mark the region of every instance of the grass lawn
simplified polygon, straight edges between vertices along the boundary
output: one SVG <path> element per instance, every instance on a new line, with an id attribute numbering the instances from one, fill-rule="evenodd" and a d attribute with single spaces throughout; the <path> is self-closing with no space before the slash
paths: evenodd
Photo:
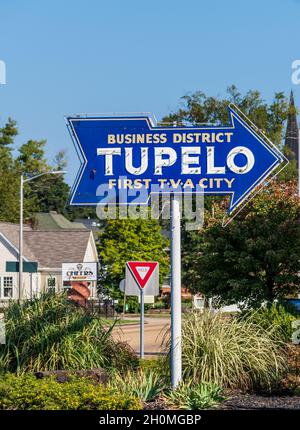
<path id="1" fill-rule="evenodd" d="M 145 316 L 145 317 L 158 318 L 170 318 L 171 316 L 171 314 L 169 313 L 158 313 L 160 314 L 153 313 L 155 314 L 150 313 L 146 313 Z"/>
<path id="2" fill-rule="evenodd" d="M 132 325 L 139 324 L 139 321 L 137 320 L 124 319 L 108 318 L 100 318 L 103 323 L 109 325 L 110 325 L 116 320 L 117 320 L 116 325 Z"/>

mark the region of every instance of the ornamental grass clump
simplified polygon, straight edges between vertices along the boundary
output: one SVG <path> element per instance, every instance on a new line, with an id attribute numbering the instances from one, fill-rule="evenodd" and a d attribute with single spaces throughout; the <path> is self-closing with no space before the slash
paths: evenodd
<path id="1" fill-rule="evenodd" d="M 155 400 L 161 393 L 166 386 L 166 383 L 160 374 L 157 371 L 140 369 L 136 372 L 132 372 L 128 371 L 127 373 L 123 374 L 116 372 L 111 376 L 108 386 L 111 389 L 119 390 L 120 392 L 134 395 L 142 401 L 147 402 Z"/>
<path id="2" fill-rule="evenodd" d="M 211 409 L 215 408 L 225 399 L 222 395 L 222 389 L 214 384 L 207 383 L 195 384 L 191 381 L 187 382 L 182 382 L 175 390 L 171 390 L 165 394 L 165 399 L 168 404 L 172 407 L 185 410 L 192 410 Z"/>
<path id="3" fill-rule="evenodd" d="M 261 326 L 254 323 L 251 319 L 226 318 L 220 313 L 213 313 L 207 310 L 202 313 L 194 312 L 186 316 L 183 322 L 182 341 L 183 374 L 185 380 L 191 380 L 195 383 L 213 383 L 224 388 L 236 388 L 247 390 L 254 388 L 260 388 L 269 390 L 278 383 L 287 370 L 287 363 L 284 343 Z"/>
<path id="4" fill-rule="evenodd" d="M 126 345 L 115 341 L 112 337 L 111 333 L 113 325 L 108 328 L 103 325 L 100 319 L 91 314 L 86 310 L 69 301 L 66 295 L 46 294 L 35 300 L 26 302 L 21 305 L 12 302 L 5 313 L 6 345 L 0 345 L 0 371 L 26 371 L 75 370 L 97 368 L 116 369 L 122 370 L 137 366 L 138 362 L 132 350 Z"/>

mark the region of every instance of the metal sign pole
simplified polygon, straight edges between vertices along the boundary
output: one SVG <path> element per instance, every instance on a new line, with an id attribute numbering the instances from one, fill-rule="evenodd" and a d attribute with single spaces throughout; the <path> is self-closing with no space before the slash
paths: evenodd
<path id="1" fill-rule="evenodd" d="M 182 355 L 181 336 L 181 227 L 180 222 L 181 218 L 180 209 L 180 195 L 173 195 L 171 202 L 171 384 L 173 389 L 175 389 L 181 380 L 182 376 L 182 360 L 181 353 Z"/>
<path id="2" fill-rule="evenodd" d="M 144 292 L 142 288 L 140 288 L 140 358 L 143 359 L 144 357 Z"/>

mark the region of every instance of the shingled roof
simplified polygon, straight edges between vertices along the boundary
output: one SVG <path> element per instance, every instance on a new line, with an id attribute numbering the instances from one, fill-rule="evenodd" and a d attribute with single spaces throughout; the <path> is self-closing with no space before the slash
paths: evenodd
<path id="1" fill-rule="evenodd" d="M 89 239 L 92 234 L 90 230 L 45 230 L 41 231 L 37 230 L 33 230 L 28 226 L 24 226 L 24 242 L 23 246 L 25 258 L 31 261 L 37 261 L 40 268 L 60 268 L 63 262 L 83 261 Z M 0 222 L 0 231 L 17 250 L 19 249 L 19 225 L 10 223 Z"/>
<path id="2" fill-rule="evenodd" d="M 87 247 L 88 241 L 92 233 L 88 230 L 68 230 L 42 231 L 33 230 L 24 232 L 24 241 L 36 257 L 36 259 L 41 267 L 48 268 L 60 268 L 63 262 L 83 261 Z"/>
<path id="3" fill-rule="evenodd" d="M 17 252 L 19 252 L 19 225 L 17 224 L 5 222 L 0 222 L 0 233 L 2 233 L 12 245 L 16 248 Z M 35 257 L 33 253 L 26 243 L 23 243 L 23 254 L 25 258 L 26 259 L 32 261 L 36 261 Z M 24 231 L 31 231 L 31 227 L 26 225 L 23 226 Z"/>

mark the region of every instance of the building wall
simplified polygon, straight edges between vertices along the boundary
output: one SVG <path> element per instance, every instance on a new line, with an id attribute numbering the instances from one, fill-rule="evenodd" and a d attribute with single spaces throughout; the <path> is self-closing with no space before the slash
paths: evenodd
<path id="1" fill-rule="evenodd" d="M 61 268 L 41 268 L 39 267 L 38 273 L 23 273 L 23 282 L 22 299 L 30 299 L 39 296 L 42 292 L 46 292 L 48 290 L 49 286 L 48 280 L 55 279 L 55 292 L 60 292 L 64 290 L 64 287 L 62 279 L 62 272 Z M 19 256 L 17 250 L 14 248 L 0 235 L 0 307 L 5 306 L 9 301 L 10 297 L 4 297 L 4 277 L 6 283 L 8 276 L 12 281 L 12 299 L 17 299 L 19 295 L 18 286 L 18 273 L 14 272 L 6 272 L 6 261 L 18 261 Z M 98 262 L 98 257 L 92 233 L 89 240 L 83 262 Z M 91 291 L 91 297 L 96 297 L 96 282 L 92 282 L 89 287 Z"/>
<path id="2" fill-rule="evenodd" d="M 18 296 L 18 272 L 6 272 L 6 262 L 11 261 L 18 261 L 18 254 L 16 250 L 7 244 L 1 236 L 0 238 L 0 303 L 6 303 L 9 301 L 9 297 L 4 297 L 4 277 L 12 277 L 13 281 L 13 285 L 12 298 L 17 300 Z M 39 274 L 23 273 L 23 295 L 25 298 L 29 298 L 37 291 Z"/>
<path id="3" fill-rule="evenodd" d="M 96 247 L 94 239 L 92 232 L 91 232 L 84 258 L 83 262 L 98 262 L 98 256 Z"/>

